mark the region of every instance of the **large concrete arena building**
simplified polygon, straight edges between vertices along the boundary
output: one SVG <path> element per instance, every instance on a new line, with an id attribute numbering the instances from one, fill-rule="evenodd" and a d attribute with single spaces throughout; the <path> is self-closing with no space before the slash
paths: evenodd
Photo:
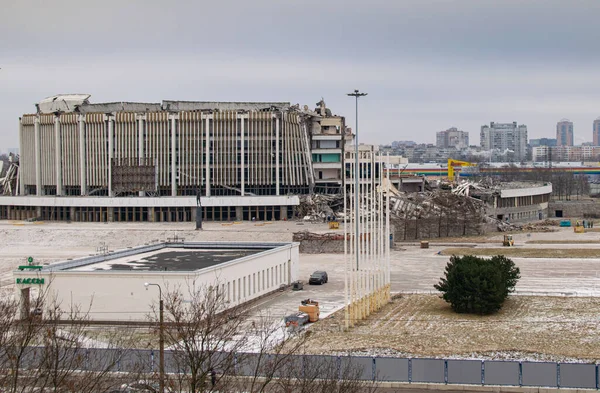
<path id="1" fill-rule="evenodd" d="M 58 95 L 37 103 L 37 113 L 24 115 L 19 119 L 20 161 L 17 195 L 1 198 L 0 219 L 40 218 L 46 220 L 103 221 L 195 221 L 197 207 L 201 205 L 203 218 L 207 220 L 253 219 L 264 220 L 290 218 L 299 202 L 297 195 L 313 192 L 338 192 L 343 184 L 343 152 L 346 136 L 350 137 L 343 117 L 333 115 L 321 100 L 315 110 L 282 102 L 198 102 L 164 101 L 160 103 L 89 103 L 89 95 Z"/>

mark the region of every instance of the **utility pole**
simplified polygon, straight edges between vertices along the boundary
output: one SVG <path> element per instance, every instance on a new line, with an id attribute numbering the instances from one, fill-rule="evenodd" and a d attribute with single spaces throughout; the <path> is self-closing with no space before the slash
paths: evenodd
<path id="1" fill-rule="evenodd" d="M 358 209 L 359 199 L 358 193 L 359 187 L 359 153 L 358 130 L 358 101 L 359 97 L 365 96 L 369 93 L 362 93 L 356 89 L 353 93 L 349 93 L 346 95 L 355 97 L 355 114 L 356 118 L 355 127 L 355 168 L 354 172 L 355 188 L 354 192 L 355 222 L 355 240 L 354 238 L 355 245 L 356 267 L 357 272 L 359 269 L 359 207 Z"/>
<path id="2" fill-rule="evenodd" d="M 157 286 L 159 290 L 159 375 L 159 389 L 160 393 L 164 393 L 165 384 L 164 349 L 164 306 L 162 294 L 162 289 L 160 285 L 155 283 L 150 283 L 146 282 L 144 285 L 147 291 L 149 286 Z"/>

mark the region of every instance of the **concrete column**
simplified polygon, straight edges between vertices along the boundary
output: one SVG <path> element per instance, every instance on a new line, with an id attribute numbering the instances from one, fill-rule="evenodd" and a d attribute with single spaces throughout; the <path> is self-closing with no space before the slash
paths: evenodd
<path id="1" fill-rule="evenodd" d="M 112 116 L 105 116 L 105 119 L 108 120 L 108 179 L 108 193 L 110 197 L 114 196 L 112 188 L 112 162 L 114 155 L 114 124 Z"/>
<path id="2" fill-rule="evenodd" d="M 108 207 L 107 210 L 107 221 L 109 222 L 113 222 L 114 218 L 114 208 L 112 207 Z"/>
<path id="3" fill-rule="evenodd" d="M 144 161 L 144 123 L 145 117 L 141 115 L 137 118 L 138 124 L 138 163 L 139 165 L 143 165 Z M 145 195 L 145 191 L 139 191 L 139 195 L 140 197 L 144 197 Z"/>
<path id="4" fill-rule="evenodd" d="M 86 164 L 86 151 L 85 130 L 85 126 L 84 115 L 80 115 L 78 119 L 79 123 L 79 145 L 80 167 L 80 179 L 81 195 L 87 195 L 87 187 Z"/>
<path id="5" fill-rule="evenodd" d="M 237 206 L 235 207 L 236 211 L 236 220 L 239 221 L 243 220 L 243 207 L 241 206 Z"/>
<path id="6" fill-rule="evenodd" d="M 54 121 L 55 149 L 56 185 L 56 196 L 63 196 L 62 166 L 62 153 L 60 125 L 60 117 L 55 115 Z"/>
<path id="7" fill-rule="evenodd" d="M 196 217 L 198 213 L 198 208 L 196 207 L 191 207 L 191 219 L 192 221 L 196 221 Z"/>
<path id="8" fill-rule="evenodd" d="M 40 218 L 42 215 L 42 210 L 41 206 L 37 206 L 36 209 L 36 218 Z"/>
<path id="9" fill-rule="evenodd" d="M 177 196 L 177 184 L 176 173 L 177 175 L 176 166 L 176 116 L 173 114 L 169 115 L 171 123 L 171 192 L 172 196 Z"/>
<path id="10" fill-rule="evenodd" d="M 70 207 L 70 215 L 69 220 L 74 221 L 75 221 L 75 207 Z"/>
<path id="11" fill-rule="evenodd" d="M 276 155 L 275 159 L 276 175 L 276 195 L 280 195 L 280 170 L 279 166 L 280 152 L 279 144 L 280 138 L 280 120 L 278 116 L 276 119 Z"/>
<path id="12" fill-rule="evenodd" d="M 245 116 L 242 115 L 241 118 L 241 196 L 245 196 L 245 135 L 244 137 L 245 129 Z"/>
<path id="13" fill-rule="evenodd" d="M 35 167 L 36 189 L 36 193 L 38 197 L 43 195 L 42 189 L 41 178 L 41 142 L 40 125 L 40 121 L 39 116 L 36 116 L 34 124 L 35 150 Z"/>
<path id="14" fill-rule="evenodd" d="M 148 222 L 155 222 L 155 212 L 154 207 L 150 206 L 152 207 L 148 207 Z"/>
<path id="15" fill-rule="evenodd" d="M 19 171 L 18 174 L 18 180 L 17 178 L 18 186 L 17 195 L 24 195 L 25 193 L 25 188 L 23 180 L 22 171 Z M 23 154 L 24 150 L 23 141 L 23 137 L 22 132 L 23 134 L 22 123 L 21 118 L 19 118 L 19 150 L 20 154 Z"/>
<path id="16" fill-rule="evenodd" d="M 206 142 L 205 153 L 206 158 L 205 173 L 205 185 L 206 193 L 205 193 L 207 197 L 211 195 L 210 186 L 211 182 L 210 175 L 210 132 L 209 128 L 210 124 L 208 114 L 205 119 L 205 138 Z"/>

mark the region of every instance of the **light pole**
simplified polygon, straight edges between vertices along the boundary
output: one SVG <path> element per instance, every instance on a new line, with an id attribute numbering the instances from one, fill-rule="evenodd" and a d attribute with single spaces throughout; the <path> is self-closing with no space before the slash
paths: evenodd
<path id="1" fill-rule="evenodd" d="M 159 375 L 159 387 L 160 393 L 164 393 L 165 383 L 165 379 L 164 356 L 164 328 L 163 309 L 163 305 L 162 290 L 160 285 L 155 283 L 150 283 L 146 282 L 144 285 L 147 291 L 149 286 L 157 286 L 159 290 Z"/>
<path id="2" fill-rule="evenodd" d="M 202 221 L 203 213 L 201 201 L 201 192 L 199 187 L 197 190 L 196 198 L 197 204 L 196 215 L 195 220 L 196 218 L 196 230 L 202 230 Z"/>
<path id="3" fill-rule="evenodd" d="M 362 93 L 355 89 L 353 93 L 349 93 L 346 95 L 355 97 L 355 114 L 356 118 L 355 125 L 355 169 L 354 173 L 355 181 L 354 199 L 355 213 L 355 243 L 356 265 L 357 272 L 359 268 L 359 242 L 358 238 L 359 234 L 359 211 L 358 207 L 359 199 L 358 193 L 359 175 L 359 154 L 358 131 L 358 101 L 359 97 L 365 96 L 369 93 Z"/>

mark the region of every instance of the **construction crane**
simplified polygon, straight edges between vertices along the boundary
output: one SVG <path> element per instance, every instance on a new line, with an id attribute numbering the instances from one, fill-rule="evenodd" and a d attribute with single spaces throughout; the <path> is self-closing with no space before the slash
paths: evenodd
<path id="1" fill-rule="evenodd" d="M 448 167 L 448 172 L 447 170 L 449 182 L 450 180 L 452 183 L 455 179 L 454 167 L 471 166 L 477 166 L 477 164 L 472 163 L 468 162 L 451 159 L 449 158 L 447 163 Z"/>

